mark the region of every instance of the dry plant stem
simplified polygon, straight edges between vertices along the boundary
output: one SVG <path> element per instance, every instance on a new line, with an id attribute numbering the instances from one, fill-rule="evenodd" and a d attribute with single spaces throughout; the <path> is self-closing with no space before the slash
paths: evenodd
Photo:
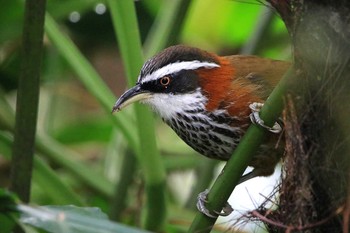
<path id="1" fill-rule="evenodd" d="M 46 0 L 27 0 L 25 4 L 25 11 L 22 42 L 21 69 L 20 71 L 16 110 L 16 117 L 13 152 L 11 167 L 11 190 L 18 194 L 19 198 L 24 202 L 28 202 L 30 198 L 30 191 L 35 142 L 36 125 L 39 95 L 40 75 L 42 55 L 43 39 L 43 31 Z"/>
<path id="2" fill-rule="evenodd" d="M 349 231 L 349 225 L 350 209 L 350 190 L 348 186 L 348 193 L 346 201 L 344 205 L 345 206 L 342 215 L 343 213 L 343 233 L 348 233 Z M 350 172 L 348 175 L 348 179 L 350 179 Z"/>
<path id="3" fill-rule="evenodd" d="M 273 226 L 275 226 L 279 228 L 285 229 L 285 232 L 301 231 L 314 228 L 322 225 L 329 221 L 337 215 L 343 212 L 343 208 L 339 208 L 333 213 L 329 216 L 317 222 L 308 224 L 307 225 L 291 226 L 283 224 L 284 223 L 277 222 L 273 220 L 268 218 L 268 217 L 261 214 L 257 211 L 255 210 L 251 212 L 252 216 L 254 216 L 258 218 L 263 222 L 267 223 Z"/>
<path id="4" fill-rule="evenodd" d="M 290 226 L 306 224 L 308 223 L 303 221 L 308 217 L 307 216 L 312 214 L 313 206 L 311 205 L 313 198 L 311 184 L 308 161 L 309 157 L 309 154 L 305 152 L 304 147 L 302 145 L 304 139 L 300 129 L 300 122 L 297 116 L 297 112 L 294 103 L 290 94 L 288 94 L 285 99 L 285 105 L 286 107 L 283 115 L 285 132 L 285 141 L 286 141 L 284 161 L 284 170 L 285 176 L 281 184 L 279 205 L 280 209 L 287 208 L 288 210 L 281 213 L 281 217 L 285 219 L 284 224 Z M 289 203 L 295 203 L 292 205 Z M 295 216 L 291 218 L 290 216 Z"/>

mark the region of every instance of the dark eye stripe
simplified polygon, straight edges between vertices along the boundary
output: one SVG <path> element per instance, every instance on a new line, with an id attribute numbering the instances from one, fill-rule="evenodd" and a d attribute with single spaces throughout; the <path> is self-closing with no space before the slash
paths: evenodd
<path id="1" fill-rule="evenodd" d="M 183 70 L 172 75 L 168 75 L 156 80 L 146 81 L 148 82 L 141 83 L 141 88 L 146 91 L 148 91 L 154 93 L 169 93 L 176 94 L 189 93 L 195 91 L 198 87 L 199 86 L 197 73 L 195 71 L 191 70 Z"/>

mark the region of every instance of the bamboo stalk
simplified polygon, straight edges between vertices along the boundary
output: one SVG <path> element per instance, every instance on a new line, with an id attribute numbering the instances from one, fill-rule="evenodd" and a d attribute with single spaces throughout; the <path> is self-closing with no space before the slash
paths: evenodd
<path id="1" fill-rule="evenodd" d="M 136 126 L 138 130 L 139 141 L 140 143 L 137 155 L 137 159 L 144 173 L 146 190 L 147 197 L 144 226 L 147 230 L 160 231 L 163 227 L 165 222 L 166 216 L 165 183 L 165 170 L 156 144 L 154 128 L 154 120 L 150 111 L 145 106 L 135 105 L 136 122 Z M 126 72 L 129 85 L 133 85 L 135 82 L 143 62 L 143 57 L 141 44 L 135 9 L 134 2 L 130 0 L 118 1 L 110 0 L 108 1 L 114 26 Z"/>
<path id="2" fill-rule="evenodd" d="M 18 90 L 17 95 L 16 116 L 13 151 L 11 167 L 11 190 L 16 193 L 23 202 L 29 202 L 34 152 L 37 116 L 39 96 L 40 76 L 43 45 L 43 32 L 46 0 L 27 0 L 25 4 L 25 10 L 22 43 L 22 50 L 21 65 Z"/>

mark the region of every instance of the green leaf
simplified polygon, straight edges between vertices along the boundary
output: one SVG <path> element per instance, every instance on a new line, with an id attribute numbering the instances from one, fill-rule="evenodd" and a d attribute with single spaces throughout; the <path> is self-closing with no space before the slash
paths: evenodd
<path id="1" fill-rule="evenodd" d="M 0 188 L 0 229 L 1 233 L 10 233 L 14 227 L 15 226 L 15 222 L 12 217 L 15 210 L 16 204 L 17 201 L 18 203 L 18 199 L 15 194 L 11 193 L 8 191 L 4 189 Z"/>
<path id="2" fill-rule="evenodd" d="M 28 224 L 53 233 L 59 233 L 63 232 L 68 233 L 117 233 L 146 233 L 146 231 L 116 223 L 108 220 L 107 215 L 98 208 L 92 207 L 87 207 L 83 208 L 74 206 L 47 206 L 33 207 L 22 205 L 17 207 L 21 214 L 20 222 Z"/>
<path id="3" fill-rule="evenodd" d="M 110 196 L 113 192 L 113 188 L 111 183 L 101 174 L 92 169 L 87 165 L 75 159 L 79 157 L 75 152 L 69 149 L 49 136 L 48 135 L 38 134 L 36 138 L 36 148 L 40 154 L 48 157 L 74 174 L 80 179 L 86 182 L 86 183 L 106 196 Z M 9 135 L 0 132 L 0 150 L 2 150 L 4 156 L 9 160 L 11 151 L 9 147 L 13 140 Z M 3 119 L 1 117 L 1 110 L 5 109 L 7 110 L 4 115 L 13 116 L 15 115 L 4 98 L 0 98 L 0 106 L 3 106 L 5 108 L 0 108 L 0 125 L 3 124 L 12 131 L 13 129 L 13 122 L 8 122 L 2 121 L 7 119 L 7 117 Z M 36 161 L 36 157 L 34 157 L 34 161 Z M 34 162 L 34 166 L 36 166 L 36 162 Z"/>
<path id="4" fill-rule="evenodd" d="M 10 211 L 14 211 L 15 209 L 16 204 L 18 201 L 18 199 L 16 195 L 4 189 L 0 188 L 0 211 L 1 213 L 5 213 Z"/>
<path id="5" fill-rule="evenodd" d="M 14 0 L 12 1 L 6 1 L 2 2 L 1 12 L 0 17 L 0 26 L 1 30 L 0 37 L 0 44 L 3 44 L 4 41 L 7 41 L 12 40 L 21 36 L 23 21 L 23 17 L 24 9 L 22 1 Z"/>
<path id="6" fill-rule="evenodd" d="M 34 182 L 38 183 L 46 193 L 51 198 L 59 203 L 83 205 L 83 203 L 79 197 L 75 194 L 69 186 L 64 183 L 57 174 L 57 173 L 52 170 L 41 158 L 36 155 L 34 157 L 33 174 Z M 0 154 L 10 161 L 11 155 L 11 149 L 13 146 L 13 138 L 10 136 L 0 132 Z M 1 203 L 7 203 L 3 201 L 5 200 L 0 199 L 0 213 L 1 211 Z M 1 198 L 1 192 L 0 197 Z"/>
<path id="7" fill-rule="evenodd" d="M 64 125 L 64 127 L 59 128 L 54 134 L 56 139 L 60 142 L 65 144 L 69 144 L 82 143 L 91 141 L 96 142 L 107 142 L 110 138 L 111 133 L 112 129 L 112 126 L 109 121 L 105 118 L 98 119 L 90 119 L 82 120 L 68 124 Z"/>

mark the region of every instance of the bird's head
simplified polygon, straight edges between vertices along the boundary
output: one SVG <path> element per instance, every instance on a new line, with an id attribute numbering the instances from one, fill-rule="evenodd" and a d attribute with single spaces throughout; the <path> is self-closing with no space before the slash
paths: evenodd
<path id="1" fill-rule="evenodd" d="M 139 101 L 149 105 L 165 119 L 168 119 L 180 112 L 187 110 L 198 110 L 201 108 L 209 108 L 214 109 L 218 107 L 219 103 L 226 91 L 229 87 L 232 80 L 232 75 L 233 71 L 228 61 L 223 57 L 195 48 L 180 45 L 167 48 L 146 62 L 143 66 L 135 86 L 128 90 L 118 99 L 113 108 L 113 112 L 118 111 L 130 104 Z"/>

